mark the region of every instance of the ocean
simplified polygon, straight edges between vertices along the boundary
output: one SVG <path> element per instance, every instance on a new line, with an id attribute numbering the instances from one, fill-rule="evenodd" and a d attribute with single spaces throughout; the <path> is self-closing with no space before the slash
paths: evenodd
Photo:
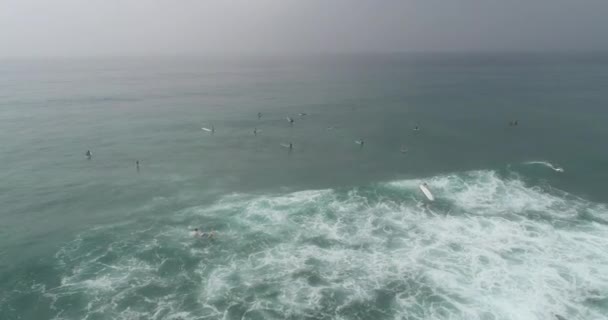
<path id="1" fill-rule="evenodd" d="M 608 83 L 608 56 L 597 54 L 362 54 L 283 57 L 13 59 L 0 61 L 0 319 L 464 319 L 471 320 L 544 319 L 608 319 Z M 418 187 L 426 182 L 436 201 L 428 201 Z M 215 237 L 192 237 L 193 228 L 215 233 Z"/>

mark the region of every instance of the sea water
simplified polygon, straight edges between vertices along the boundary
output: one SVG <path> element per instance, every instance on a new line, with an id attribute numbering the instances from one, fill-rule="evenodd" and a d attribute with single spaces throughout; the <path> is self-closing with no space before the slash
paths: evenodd
<path id="1" fill-rule="evenodd" d="M 341 55 L 320 57 L 166 58 L 7 60 L 0 63 L 0 319 L 561 319 L 608 319 L 608 168 L 608 58 L 600 55 L 449 55 Z M 425 181 L 437 200 L 428 202 L 417 186 Z M 214 238 L 192 238 L 192 229 L 217 232 Z M 200 130 L 214 126 L 215 133 Z"/>

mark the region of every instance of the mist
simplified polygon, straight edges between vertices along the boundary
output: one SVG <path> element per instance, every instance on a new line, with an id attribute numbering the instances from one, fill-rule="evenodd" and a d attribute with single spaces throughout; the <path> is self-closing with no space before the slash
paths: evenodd
<path id="1" fill-rule="evenodd" d="M 54 0 L 2 0 L 0 4 L 0 57 L 61 56 L 81 56 L 255 54 L 345 53 L 354 52 L 478 52 L 608 51 L 608 38 L 604 35 L 608 27 L 608 2 L 601 0 L 511 0 L 507 1 L 485 0 L 461 0 L 451 1 L 429 0 L 380 1 L 364 0 L 256 0 L 179 0 Z"/>

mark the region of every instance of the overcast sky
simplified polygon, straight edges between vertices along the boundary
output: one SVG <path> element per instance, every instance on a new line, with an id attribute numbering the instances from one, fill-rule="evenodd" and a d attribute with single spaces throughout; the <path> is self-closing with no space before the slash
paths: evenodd
<path id="1" fill-rule="evenodd" d="M 53 56 L 149 55 L 287 53 L 440 51 L 608 51 L 608 0 L 336 0 L 0 0 L 0 57 Z"/>

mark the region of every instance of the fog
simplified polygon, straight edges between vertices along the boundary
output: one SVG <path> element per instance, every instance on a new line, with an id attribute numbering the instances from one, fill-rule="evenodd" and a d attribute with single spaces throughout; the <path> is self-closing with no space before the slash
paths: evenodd
<path id="1" fill-rule="evenodd" d="M 91 0 L 0 0 L 0 57 L 60 56 L 172 55 L 335 53 L 354 52 L 450 52 L 487 51 L 491 52 L 564 51 L 602 51 L 608 49 L 608 1 L 602 0 L 366 0 Z"/>

